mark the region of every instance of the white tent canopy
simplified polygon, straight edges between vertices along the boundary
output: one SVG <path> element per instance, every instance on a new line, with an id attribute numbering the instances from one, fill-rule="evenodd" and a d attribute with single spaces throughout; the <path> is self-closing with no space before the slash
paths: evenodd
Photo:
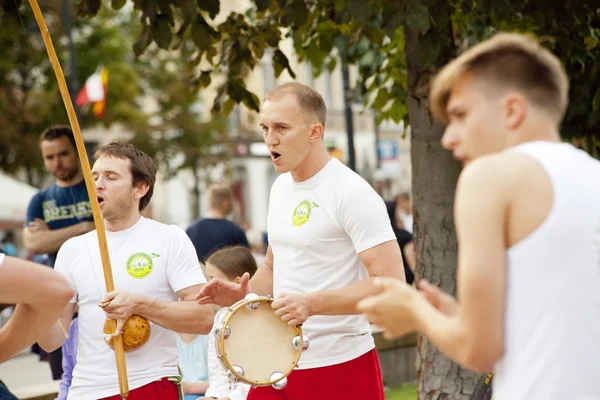
<path id="1" fill-rule="evenodd" d="M 0 173 L 0 221 L 21 222 L 25 222 L 27 207 L 32 197 L 37 193 L 39 189 Z"/>

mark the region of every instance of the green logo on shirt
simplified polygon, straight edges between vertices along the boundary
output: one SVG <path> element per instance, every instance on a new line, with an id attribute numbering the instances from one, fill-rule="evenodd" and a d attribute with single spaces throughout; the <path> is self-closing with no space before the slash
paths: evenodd
<path id="1" fill-rule="evenodd" d="M 151 273 L 153 268 L 153 264 L 152 257 L 146 253 L 139 252 L 134 254 L 127 259 L 126 267 L 127 273 L 132 277 L 138 279 L 145 278 Z"/>
<path id="2" fill-rule="evenodd" d="M 313 207 L 314 208 L 320 207 L 315 203 L 307 200 L 303 200 L 294 210 L 292 220 L 292 224 L 297 227 L 304 225 L 309 219 L 311 215 Z"/>

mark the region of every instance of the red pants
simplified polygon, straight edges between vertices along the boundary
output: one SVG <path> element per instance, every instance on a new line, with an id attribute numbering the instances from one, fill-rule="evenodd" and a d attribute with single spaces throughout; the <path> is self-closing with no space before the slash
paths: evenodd
<path id="1" fill-rule="evenodd" d="M 159 381 L 155 381 L 138 388 L 131 390 L 127 399 L 128 400 L 179 400 L 179 390 L 177 385 L 166 378 L 163 378 Z M 121 400 L 121 394 L 101 399 L 99 400 Z"/>
<path id="2" fill-rule="evenodd" d="M 339 400 L 343 399 L 360 400 L 384 400 L 385 398 L 381 372 L 377 352 L 373 350 L 353 360 L 340 364 L 318 368 L 302 370 L 295 370 L 289 375 L 286 387 L 280 391 L 270 386 L 251 388 L 247 400 Z"/>

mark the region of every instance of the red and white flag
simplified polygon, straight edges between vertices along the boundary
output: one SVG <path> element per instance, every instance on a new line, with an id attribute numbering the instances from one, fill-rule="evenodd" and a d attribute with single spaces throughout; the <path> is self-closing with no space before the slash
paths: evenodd
<path id="1" fill-rule="evenodd" d="M 87 104 L 92 104 L 92 109 L 96 117 L 102 117 L 106 108 L 107 87 L 108 79 L 108 71 L 104 68 L 100 68 L 98 71 L 88 78 L 85 84 L 77 96 L 76 101 L 76 106 L 81 107 Z"/>

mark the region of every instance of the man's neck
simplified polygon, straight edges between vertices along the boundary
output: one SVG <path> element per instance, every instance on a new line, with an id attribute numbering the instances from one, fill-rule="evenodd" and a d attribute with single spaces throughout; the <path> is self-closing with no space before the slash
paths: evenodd
<path id="1" fill-rule="evenodd" d="M 55 183 L 56 183 L 57 186 L 65 188 L 66 187 L 71 187 L 76 185 L 80 183 L 84 180 L 84 177 L 81 171 L 80 171 L 73 177 L 66 180 L 61 180 L 57 179 Z"/>
<path id="2" fill-rule="evenodd" d="M 298 167 L 291 171 L 292 178 L 296 182 L 303 182 L 313 177 L 325 167 L 332 157 L 328 152 L 324 145 L 320 144 L 310 151 L 307 156 Z"/>
<path id="3" fill-rule="evenodd" d="M 104 219 L 104 223 L 106 231 L 113 232 L 123 231 L 128 229 L 134 226 L 140 219 L 142 217 L 140 213 L 136 209 L 136 212 L 117 220 L 111 221 Z"/>
<path id="4" fill-rule="evenodd" d="M 207 213 L 207 218 L 212 219 L 225 219 L 228 217 L 224 213 L 219 210 L 215 209 L 210 209 Z"/>
<path id="5" fill-rule="evenodd" d="M 537 118 L 533 118 L 518 132 L 509 141 L 509 147 L 518 145 L 529 142 L 540 141 L 556 142 L 561 143 L 560 133 L 557 125 L 552 121 L 547 118 L 539 117 Z"/>

